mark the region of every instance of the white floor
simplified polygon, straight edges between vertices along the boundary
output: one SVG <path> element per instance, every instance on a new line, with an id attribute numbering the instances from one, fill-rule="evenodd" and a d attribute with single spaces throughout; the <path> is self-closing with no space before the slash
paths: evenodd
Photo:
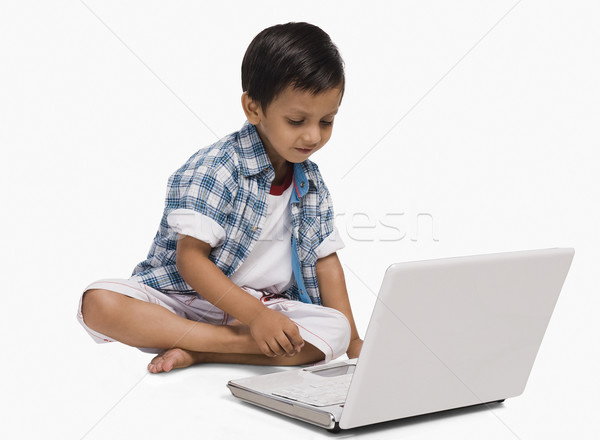
<path id="1" fill-rule="evenodd" d="M 81 439 L 160 438 L 173 435 L 185 439 L 205 438 L 228 439 L 233 437 L 302 439 L 332 437 L 327 431 L 245 404 L 233 398 L 225 385 L 229 379 L 275 371 L 275 368 L 237 365 L 199 365 L 165 374 L 151 375 L 144 369 L 152 356 L 118 343 L 98 345 L 80 327 L 75 318 L 75 281 L 62 282 L 59 273 L 45 283 L 45 288 L 27 293 L 14 282 L 5 287 L 26 296 L 26 301 L 18 299 L 2 310 L 5 341 L 2 364 L 4 421 L 0 426 L 0 435 L 4 438 L 77 438 Z M 597 416 L 598 368 L 598 346 L 595 342 L 600 327 L 581 299 L 586 286 L 581 283 L 576 269 L 565 286 L 523 395 L 490 408 L 473 408 L 426 416 L 343 432 L 335 437 L 432 439 L 437 438 L 544 439 L 577 438 L 594 438 L 600 428 Z M 360 296 L 353 296 L 355 306 Z"/>
<path id="2" fill-rule="evenodd" d="M 600 344 L 598 263 L 600 259 L 599 155 L 598 2 L 522 0 L 443 2 L 326 2 L 307 0 L 300 4 L 265 1 L 243 2 L 72 1 L 41 2 L 4 0 L 0 6 L 0 250 L 0 333 L 2 340 L 0 367 L 0 438 L 103 439 L 171 438 L 192 439 L 398 438 L 409 439 L 594 439 L 599 438 Z M 251 37 L 269 25 L 302 19 L 322 26 L 340 47 L 346 63 L 347 87 L 331 142 L 314 156 L 334 197 L 338 225 L 348 246 L 340 254 L 359 331 L 364 335 L 385 267 L 399 261 L 560 246 L 576 248 L 575 258 L 524 394 L 495 407 L 462 410 L 333 434 L 234 400 L 225 385 L 229 379 L 271 371 L 263 367 L 204 365 L 160 375 L 145 373 L 151 356 L 120 344 L 96 345 L 74 319 L 79 295 L 88 283 L 103 277 L 127 277 L 146 254 L 160 220 L 167 177 L 199 148 L 241 127 L 239 65 Z"/>

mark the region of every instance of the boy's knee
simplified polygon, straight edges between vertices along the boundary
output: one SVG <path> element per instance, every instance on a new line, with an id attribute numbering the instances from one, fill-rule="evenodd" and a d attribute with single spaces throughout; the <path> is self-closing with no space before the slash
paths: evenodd
<path id="1" fill-rule="evenodd" d="M 104 322 L 105 318 L 109 317 L 118 306 L 118 296 L 122 296 L 121 294 L 103 289 L 90 289 L 83 293 L 81 308 L 81 313 L 84 321 L 87 326 L 93 329 L 99 322 Z"/>
<path id="2" fill-rule="evenodd" d="M 330 330 L 332 336 L 331 343 L 333 351 L 333 357 L 334 359 L 346 353 L 350 342 L 351 334 L 351 329 L 350 324 L 346 316 L 341 313 L 336 313 L 331 315 Z"/>
<path id="3" fill-rule="evenodd" d="M 347 350 L 349 346 L 351 338 L 351 327 L 349 322 L 345 315 L 342 317 L 343 321 L 343 328 L 341 331 L 344 339 L 342 344 L 343 350 L 344 354 Z M 342 322 L 340 325 L 342 326 Z"/>

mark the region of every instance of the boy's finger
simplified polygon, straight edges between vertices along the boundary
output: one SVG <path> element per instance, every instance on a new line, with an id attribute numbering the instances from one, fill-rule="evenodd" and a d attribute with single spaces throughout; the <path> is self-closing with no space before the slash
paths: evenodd
<path id="1" fill-rule="evenodd" d="M 295 355 L 297 353 L 295 347 L 294 347 L 285 333 L 281 333 L 283 334 L 278 339 L 279 344 L 284 351 L 284 354 L 291 356 Z"/>
<path id="2" fill-rule="evenodd" d="M 272 338 L 269 342 L 269 346 L 274 354 L 277 356 L 282 356 L 286 354 L 285 350 L 283 349 L 277 340 L 278 339 Z"/>
<path id="3" fill-rule="evenodd" d="M 288 338 L 292 344 L 297 353 L 298 351 L 299 353 L 300 349 L 304 346 L 304 341 L 300 335 L 299 330 L 298 332 L 297 326 L 294 330 L 286 334 Z"/>
<path id="4" fill-rule="evenodd" d="M 273 357 L 277 356 L 273 353 L 271 349 L 267 343 L 263 341 L 264 342 L 262 342 L 258 344 L 260 349 L 263 354 L 269 357 Z"/>

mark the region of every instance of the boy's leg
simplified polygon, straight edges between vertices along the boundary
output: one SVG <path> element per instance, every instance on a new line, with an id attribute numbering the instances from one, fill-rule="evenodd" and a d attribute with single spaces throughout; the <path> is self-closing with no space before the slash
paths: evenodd
<path id="1" fill-rule="evenodd" d="M 166 349 L 177 347 L 197 352 L 236 353 L 257 354 L 261 352 L 246 326 L 220 326 L 189 320 L 178 315 L 160 305 L 150 303 L 109 290 L 99 289 L 92 289 L 85 292 L 82 299 L 82 317 L 88 327 L 117 341 L 136 347 L 148 347 Z"/>
<path id="2" fill-rule="evenodd" d="M 343 354 L 347 349 L 350 338 L 350 326 L 346 317 L 339 311 L 329 308 L 280 298 L 264 302 L 266 306 L 287 316 L 298 325 L 305 344 L 300 353 L 292 357 L 277 357 L 271 358 L 261 354 L 196 352 L 175 348 L 167 351 L 155 357 L 148 366 L 148 370 L 153 373 L 166 372 L 174 368 L 180 368 L 199 363 L 234 363 L 264 365 L 298 365 L 314 363 L 321 360 L 329 361 Z M 259 297 L 260 293 L 248 289 L 250 293 Z"/>
<path id="3" fill-rule="evenodd" d="M 283 366 L 301 365 L 314 363 L 324 359 L 323 351 L 306 342 L 300 353 L 290 357 L 286 356 L 268 357 L 262 354 L 226 353 L 197 352 L 176 348 L 168 350 L 165 353 L 157 355 L 148 366 L 148 370 L 152 373 L 167 372 L 177 368 L 182 368 L 199 363 L 224 363 L 241 364 Z"/>
<path id="4" fill-rule="evenodd" d="M 156 347 L 166 349 L 163 353 L 155 357 L 147 367 L 150 372 L 155 373 L 188 366 L 197 363 L 236 363 L 262 365 L 298 365 L 316 362 L 324 358 L 322 351 L 307 343 L 300 353 L 292 357 L 277 357 L 273 358 L 263 355 L 252 337 L 247 326 L 239 325 L 228 325 L 220 326 L 189 320 L 177 315 L 161 305 L 150 303 L 119 293 L 102 289 L 90 289 L 85 292 L 82 299 L 82 314 L 88 327 L 119 342 L 138 347 Z"/>
<path id="5" fill-rule="evenodd" d="M 342 313 L 332 309 L 285 300 L 268 301 L 265 305 L 282 313 L 297 323 L 306 342 L 301 352 L 293 357 L 268 357 L 262 354 L 251 335 L 247 326 L 231 325 L 233 319 L 229 316 L 229 325 L 214 325 L 196 321 L 207 318 L 218 309 L 197 309 L 190 311 L 188 297 L 184 295 L 186 307 L 181 308 L 182 302 L 139 283 L 129 280 L 102 280 L 89 286 L 82 298 L 78 315 L 80 321 L 97 342 L 117 340 L 149 352 L 141 347 L 157 347 L 162 349 L 161 354 L 153 359 L 148 368 L 151 372 L 167 371 L 200 362 L 239 363 L 267 365 L 297 365 L 317 362 L 324 359 L 328 361 L 344 353 L 347 346 L 348 323 Z M 220 311 L 208 320 L 226 324 L 227 320 Z M 188 315 L 195 320 L 186 319 L 178 314 Z"/>

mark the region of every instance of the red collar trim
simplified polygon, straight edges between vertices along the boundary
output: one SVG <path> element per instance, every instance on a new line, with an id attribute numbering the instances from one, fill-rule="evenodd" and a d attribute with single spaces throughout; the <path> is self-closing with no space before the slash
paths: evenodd
<path id="1" fill-rule="evenodd" d="M 280 185 L 272 185 L 270 189 L 270 195 L 274 195 L 277 196 L 282 195 L 285 190 L 289 187 L 292 182 L 294 173 L 293 170 L 293 164 L 288 162 L 288 167 L 286 173 L 283 183 Z"/>

